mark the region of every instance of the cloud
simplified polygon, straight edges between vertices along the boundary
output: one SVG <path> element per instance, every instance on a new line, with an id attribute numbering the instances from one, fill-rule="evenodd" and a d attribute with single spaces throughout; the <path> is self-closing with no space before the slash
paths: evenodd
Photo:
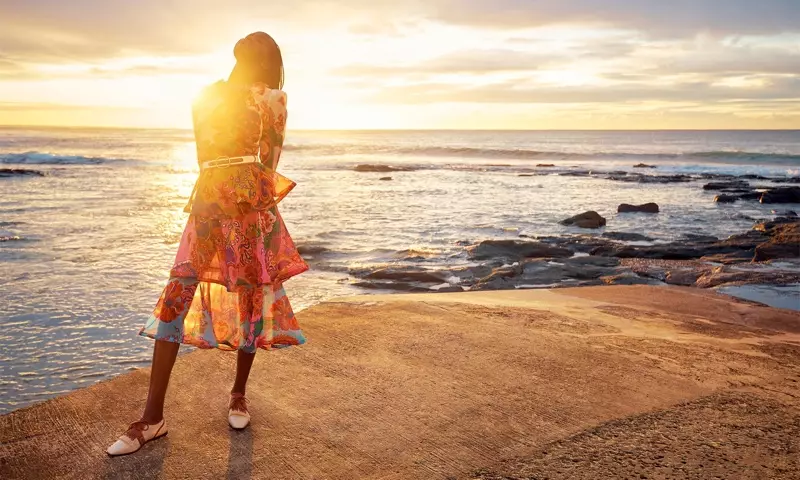
<path id="1" fill-rule="evenodd" d="M 800 77 L 779 77 L 772 79 L 763 87 L 725 86 L 708 81 L 688 81 L 667 85 L 659 85 L 643 83 L 626 83 L 610 85 L 558 86 L 542 86 L 520 85 L 514 82 L 503 82 L 490 85 L 464 87 L 446 83 L 409 85 L 385 88 L 373 95 L 372 100 L 389 103 L 486 103 L 519 104 L 529 103 L 550 104 L 562 103 L 581 104 L 633 103 L 642 102 L 700 102 L 784 100 L 798 102 L 795 106 L 800 106 Z"/>
<path id="2" fill-rule="evenodd" d="M 434 17 L 444 22 L 495 27 L 532 27 L 556 23 L 572 23 L 601 24 L 644 31 L 652 35 L 685 36 L 701 32 L 724 34 L 757 34 L 796 31 L 800 30 L 800 6 L 796 0 L 613 0 L 570 0 L 548 1 L 514 0 L 436 0 L 430 3 Z"/>

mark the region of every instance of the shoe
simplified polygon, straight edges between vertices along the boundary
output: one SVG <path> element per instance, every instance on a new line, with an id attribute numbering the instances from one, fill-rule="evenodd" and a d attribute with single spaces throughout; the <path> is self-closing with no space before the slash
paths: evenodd
<path id="1" fill-rule="evenodd" d="M 231 427 L 237 430 L 243 429 L 247 427 L 250 421 L 250 416 L 247 405 L 249 403 L 243 394 L 237 393 L 232 393 L 230 398 L 228 420 Z"/>
<path id="2" fill-rule="evenodd" d="M 151 425 L 143 421 L 138 421 L 131 424 L 126 432 L 112 445 L 107 450 L 108 456 L 119 456 L 134 453 L 140 449 L 146 443 L 164 436 L 168 433 L 164 418 L 158 424 Z"/>

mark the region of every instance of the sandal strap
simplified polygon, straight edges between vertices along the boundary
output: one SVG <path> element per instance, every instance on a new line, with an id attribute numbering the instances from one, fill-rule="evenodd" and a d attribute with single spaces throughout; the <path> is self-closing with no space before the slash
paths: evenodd
<path id="1" fill-rule="evenodd" d="M 229 404 L 229 409 L 233 412 L 237 412 L 248 413 L 248 405 L 249 401 L 243 394 L 239 393 L 232 393 Z"/>
<path id="2" fill-rule="evenodd" d="M 149 429 L 150 425 L 146 422 L 140 420 L 129 425 L 128 429 L 124 435 L 133 440 L 138 440 L 139 444 L 143 445 L 146 443 L 143 432 Z"/>

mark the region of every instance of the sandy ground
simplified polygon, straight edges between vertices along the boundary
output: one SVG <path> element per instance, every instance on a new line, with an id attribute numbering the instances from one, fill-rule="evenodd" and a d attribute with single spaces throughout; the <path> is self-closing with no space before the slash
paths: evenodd
<path id="1" fill-rule="evenodd" d="M 132 456 L 109 459 L 103 451 L 138 414 L 146 396 L 147 370 L 140 370 L 0 418 L 0 478 L 227 478 L 380 479 L 733 478 L 800 479 L 800 314 L 737 301 L 706 291 L 678 288 L 633 286 L 576 289 L 356 297 L 320 305 L 299 314 L 310 343 L 305 346 L 258 355 L 248 392 L 254 419 L 251 428 L 241 433 L 228 430 L 225 414 L 235 356 L 221 352 L 198 351 L 178 358 L 168 396 L 167 419 L 171 433 Z"/>

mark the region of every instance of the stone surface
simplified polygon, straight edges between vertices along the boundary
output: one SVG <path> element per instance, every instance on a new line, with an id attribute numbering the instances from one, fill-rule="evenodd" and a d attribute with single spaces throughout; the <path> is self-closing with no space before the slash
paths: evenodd
<path id="1" fill-rule="evenodd" d="M 660 210 L 658 205 L 655 203 L 647 203 L 640 205 L 622 204 L 618 206 L 618 213 L 628 213 L 632 212 L 651 213 L 659 213 Z"/>
<path id="2" fill-rule="evenodd" d="M 527 242 L 512 240 L 486 240 L 467 249 L 469 257 L 476 260 L 481 259 L 508 258 L 515 259 L 539 257 L 569 257 L 573 255 L 573 252 L 566 248 L 555 246 L 540 242 Z"/>
<path id="3" fill-rule="evenodd" d="M 626 241 L 641 241 L 650 242 L 654 240 L 653 238 L 641 234 L 628 232 L 605 232 L 601 237 L 608 238 L 613 240 Z"/>
<path id="4" fill-rule="evenodd" d="M 606 225 L 606 219 L 594 211 L 589 211 L 584 213 L 583 213 L 564 220 L 560 222 L 562 225 L 571 226 L 576 226 L 581 228 L 594 229 L 599 228 Z"/>
<path id="5" fill-rule="evenodd" d="M 800 362 L 800 314 L 734 301 L 724 296 L 694 289 L 634 286 L 572 289 L 357 297 L 318 305 L 297 314 L 309 340 L 305 346 L 258 354 L 247 390 L 253 419 L 247 431 L 231 431 L 226 422 L 226 408 L 236 355 L 215 351 L 197 351 L 178 357 L 167 396 L 166 413 L 170 434 L 128 457 L 107 458 L 103 450 L 139 415 L 147 394 L 148 370 L 138 370 L 0 418 L 0 479 L 54 478 L 101 479 L 159 478 L 164 479 L 427 479 L 474 478 L 475 472 L 500 469 L 503 458 L 531 466 L 527 478 L 631 478 L 646 472 L 654 478 L 698 478 L 723 464 L 722 478 L 741 478 L 758 468 L 763 478 L 798 478 L 797 458 Z M 686 466 L 681 459 L 718 451 L 740 461 Z M 574 455 L 576 467 L 556 474 L 567 454 Z M 720 394 L 732 408 L 721 412 Z M 655 460 L 655 454 L 663 455 L 661 467 Z M 722 421 L 731 430 L 718 430 Z"/>
<path id="6" fill-rule="evenodd" d="M 800 187 L 781 187 L 777 188 L 771 189 L 763 194 L 760 198 L 760 202 L 764 204 L 791 203 L 800 203 Z"/>

